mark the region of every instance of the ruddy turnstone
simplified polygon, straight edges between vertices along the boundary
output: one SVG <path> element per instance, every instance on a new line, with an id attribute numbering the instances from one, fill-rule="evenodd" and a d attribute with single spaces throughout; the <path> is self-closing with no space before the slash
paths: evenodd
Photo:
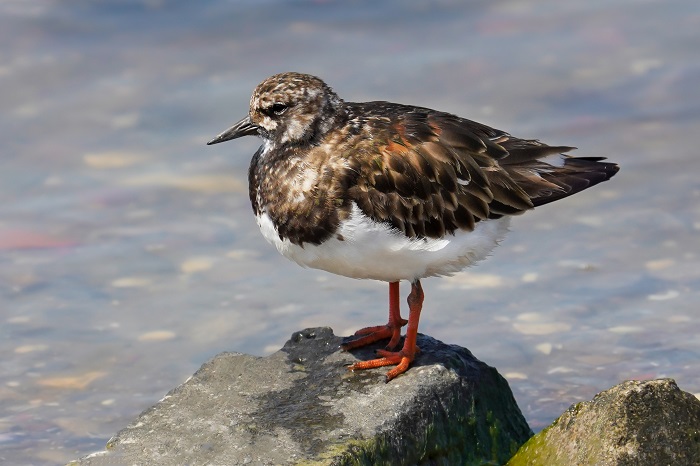
<path id="1" fill-rule="evenodd" d="M 599 157 L 574 157 L 562 155 L 574 148 L 565 146 L 550 146 L 538 141 L 516 138 L 500 130 L 451 114 L 424 108 L 381 101 L 360 103 L 344 102 L 323 80 L 311 75 L 289 72 L 268 77 L 253 91 L 248 115 L 210 141 L 210 145 L 249 135 L 262 137 L 263 144 L 253 156 L 249 171 L 249 196 L 262 234 L 283 255 L 301 265 L 353 278 L 381 280 L 389 283 L 389 323 L 356 331 L 357 338 L 342 345 L 348 351 L 389 337 L 387 350 L 378 352 L 379 358 L 352 364 L 352 370 L 397 365 L 386 374 L 387 381 L 406 371 L 417 354 L 416 337 L 424 296 L 420 280 L 426 277 L 449 276 L 485 258 L 506 234 L 510 217 L 576 193 L 615 176 L 619 167 Z M 409 316 L 407 321 L 399 313 L 399 280 L 409 280 L 412 288 L 408 298 Z M 401 339 L 401 327 L 408 324 L 402 349 L 395 351 Z"/>

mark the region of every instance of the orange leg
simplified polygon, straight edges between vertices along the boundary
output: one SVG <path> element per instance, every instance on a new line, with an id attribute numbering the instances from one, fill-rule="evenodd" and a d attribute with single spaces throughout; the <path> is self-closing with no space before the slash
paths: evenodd
<path id="1" fill-rule="evenodd" d="M 391 282 L 389 285 L 389 319 L 387 324 L 378 326 L 362 328 L 354 334 L 361 337 L 342 345 L 342 348 L 347 351 L 371 344 L 382 339 L 391 338 L 386 348 L 391 350 L 397 346 L 401 337 L 401 327 L 408 322 L 400 317 L 399 294 L 399 282 Z"/>
<path id="2" fill-rule="evenodd" d="M 391 365 L 398 365 L 386 374 L 386 380 L 387 382 L 406 371 L 413 360 L 419 349 L 416 344 L 417 334 L 420 315 L 424 298 L 424 294 L 419 280 L 412 282 L 412 289 L 408 298 L 409 310 L 409 314 L 408 325 L 403 347 L 400 351 L 396 352 L 386 351 L 381 350 L 377 352 L 381 358 L 366 361 L 362 361 L 349 366 L 349 370 L 356 370 L 367 369 Z"/>

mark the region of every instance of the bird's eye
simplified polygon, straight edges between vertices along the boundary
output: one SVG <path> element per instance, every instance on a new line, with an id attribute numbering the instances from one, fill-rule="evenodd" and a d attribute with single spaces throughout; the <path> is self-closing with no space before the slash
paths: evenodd
<path id="1" fill-rule="evenodd" d="M 275 115 L 281 115 L 287 110 L 288 106 L 284 104 L 280 103 L 274 103 L 270 108 L 270 112 Z"/>

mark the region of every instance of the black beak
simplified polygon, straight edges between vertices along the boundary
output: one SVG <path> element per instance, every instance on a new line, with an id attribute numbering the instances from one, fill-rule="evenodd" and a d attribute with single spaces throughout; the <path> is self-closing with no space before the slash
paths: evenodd
<path id="1" fill-rule="evenodd" d="M 247 116 L 208 142 L 207 145 L 211 145 L 249 135 L 258 135 L 258 127 L 251 122 L 249 116 Z"/>

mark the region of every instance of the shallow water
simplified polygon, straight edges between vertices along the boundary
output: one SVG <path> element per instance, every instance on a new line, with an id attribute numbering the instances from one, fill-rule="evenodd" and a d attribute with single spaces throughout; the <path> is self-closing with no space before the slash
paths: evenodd
<path id="1" fill-rule="evenodd" d="M 347 100 L 392 100 L 450 111 L 528 137 L 580 147 L 576 155 L 607 156 L 623 168 L 612 181 L 513 220 L 512 232 L 487 262 L 452 278 L 424 280 L 426 299 L 420 330 L 441 340 L 465 346 L 506 376 L 531 427 L 539 431 L 570 405 L 628 378 L 674 377 L 684 391 L 700 393 L 700 326 L 695 318 L 700 297 L 700 159 L 691 145 L 700 121 L 700 59 L 697 53 L 700 13 L 694 1 L 492 2 L 383 2 L 355 1 L 57 2 L 30 0 L 0 3 L 0 36 L 5 44 L 0 69 L 2 164 L 0 175 L 0 323 L 0 461 L 9 464 L 59 464 L 103 447 L 108 438 L 218 352 L 227 350 L 263 355 L 277 350 L 293 331 L 312 326 L 332 326 L 337 335 L 386 320 L 387 286 L 299 268 L 278 255 L 259 235 L 247 199 L 247 165 L 259 142 L 250 138 L 207 148 L 205 142 L 245 114 L 252 87 L 271 73 L 293 70 L 318 74 Z"/>

